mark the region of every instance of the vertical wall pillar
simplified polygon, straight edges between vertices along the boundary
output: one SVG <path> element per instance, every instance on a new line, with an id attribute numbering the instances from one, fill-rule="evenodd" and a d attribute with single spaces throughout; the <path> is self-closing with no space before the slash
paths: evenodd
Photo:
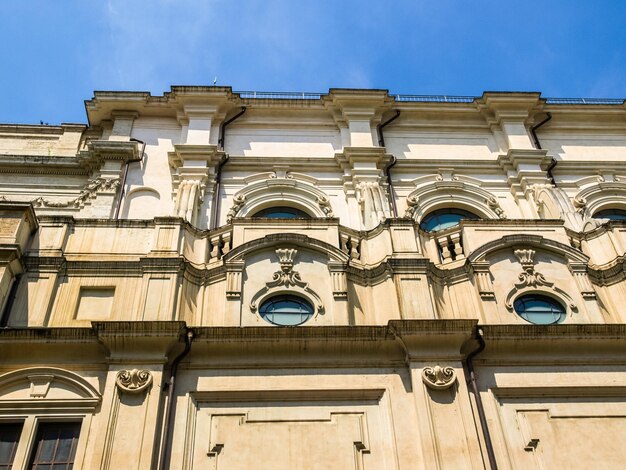
<path id="1" fill-rule="evenodd" d="M 460 351 L 463 345 L 470 337 L 475 321 L 459 320 L 445 322 L 434 320 L 419 321 L 390 321 L 390 327 L 404 347 L 417 411 L 420 440 L 416 445 L 421 445 L 425 461 L 424 468 L 456 469 L 460 468 L 473 469 L 484 469 L 478 433 L 473 415 L 462 364 L 463 356 Z"/>
<path id="2" fill-rule="evenodd" d="M 99 322 L 93 324 L 99 340 L 109 351 L 109 368 L 103 397 L 102 414 L 108 418 L 101 420 L 100 428 L 96 434 L 98 440 L 93 443 L 92 455 L 102 455 L 98 468 L 105 470 L 124 468 L 142 470 L 156 468 L 159 447 L 162 436 L 161 424 L 165 402 L 165 395 L 162 390 L 164 380 L 165 366 L 168 362 L 170 352 L 177 353 L 175 347 L 185 324 L 181 322 Z"/>

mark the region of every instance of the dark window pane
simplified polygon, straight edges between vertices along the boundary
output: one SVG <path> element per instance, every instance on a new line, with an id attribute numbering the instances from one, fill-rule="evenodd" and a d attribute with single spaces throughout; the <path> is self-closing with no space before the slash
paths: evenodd
<path id="1" fill-rule="evenodd" d="M 514 305 L 515 312 L 526 321 L 536 324 L 543 325 L 559 323 L 565 319 L 566 311 L 563 305 L 559 302 L 547 296 L 536 294 L 528 294 L 522 296 L 515 300 Z"/>
<path id="2" fill-rule="evenodd" d="M 477 220 L 479 217 L 472 213 L 461 209 L 449 208 L 451 209 L 441 209 L 431 212 L 424 217 L 421 222 L 420 225 L 422 229 L 428 232 L 433 232 L 443 230 L 458 225 L 462 219 Z"/>
<path id="3" fill-rule="evenodd" d="M 306 219 L 311 218 L 308 214 L 301 210 L 292 207 L 284 206 L 277 206 L 273 207 L 267 208 L 256 213 L 251 217 L 256 218 L 283 218 L 287 219 L 304 218 Z"/>
<path id="4" fill-rule="evenodd" d="M 312 305 L 306 300 L 294 295 L 280 295 L 267 300 L 262 304 L 259 310 L 260 315 L 267 321 L 276 325 L 283 326 L 297 326 L 307 321 L 312 317 L 314 310 Z"/>
<path id="5" fill-rule="evenodd" d="M 8 470 L 12 468 L 12 466 L 20 436 L 22 431 L 23 423 L 2 423 L 0 426 L 0 469 L 4 470 Z"/>
<path id="6" fill-rule="evenodd" d="M 76 446 L 80 430 L 80 423 L 41 423 L 39 424 L 31 461 L 31 468 L 38 470 L 51 470 L 68 469 L 72 468 L 76 450 Z"/>
<path id="7" fill-rule="evenodd" d="M 596 212 L 593 216 L 595 218 L 600 218 L 612 220 L 626 220 L 626 210 L 620 209 L 607 209 Z"/>

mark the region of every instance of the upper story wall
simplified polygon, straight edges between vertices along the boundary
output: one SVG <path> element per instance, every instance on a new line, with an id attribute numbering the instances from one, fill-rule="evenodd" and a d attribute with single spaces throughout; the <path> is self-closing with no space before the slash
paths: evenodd
<path id="1" fill-rule="evenodd" d="M 387 217 L 412 215 L 419 221 L 429 211 L 451 204 L 470 211 L 482 197 L 477 216 L 490 218 L 494 212 L 511 219 L 562 218 L 571 229 L 582 230 L 579 199 L 596 198 L 602 183 L 618 183 L 610 190 L 622 193 L 620 176 L 625 174 L 626 109 L 623 103 L 560 104 L 543 99 L 536 93 L 485 93 L 481 98 L 444 99 L 390 95 L 384 90 L 332 90 L 326 95 L 270 94 L 236 94 L 226 87 L 175 87 L 161 97 L 139 92 L 98 92 L 86 104 L 90 126 L 0 126 L 0 171 L 11 176 L 0 183 L 0 195 L 8 200 L 33 201 L 38 213 L 82 217 L 148 219 L 158 216 L 181 216 L 202 230 L 223 225 L 232 217 L 249 213 L 240 196 L 260 180 L 289 178 L 319 189 L 328 200 L 327 209 L 344 224 L 357 230 L 370 230 Z M 435 194 L 451 190 L 454 185 L 464 186 L 455 193 L 481 193 L 481 197 L 436 200 Z M 557 185 L 547 196 L 543 187 Z M 288 205 L 300 206 L 294 198 Z M 593 203 L 587 212 L 593 216 Z"/>
<path id="2" fill-rule="evenodd" d="M 5 305 L 19 272 L 29 273 L 14 297 L 13 325 L 73 325 L 100 319 L 181 319 L 203 325 L 255 325 L 261 320 L 253 311 L 267 282 L 262 275 L 281 272 L 278 250 L 295 250 L 293 265 L 308 285 L 311 303 L 322 306 L 314 324 L 381 324 L 395 318 L 473 318 L 489 324 L 522 321 L 511 312 L 511 300 L 527 287 L 550 293 L 568 307 L 567 322 L 622 322 L 621 301 L 625 296 L 622 263 L 626 250 L 624 225 L 593 217 L 600 211 L 626 207 L 626 170 L 623 158 L 626 112 L 623 104 L 552 104 L 534 93 L 486 93 L 480 98 L 443 102 L 394 97 L 382 90 L 333 90 L 323 96 L 242 96 L 222 87 L 176 87 L 161 97 L 144 93 L 100 92 L 86 104 L 90 126 L 3 126 L 0 130 L 0 197 L 10 205 L 20 201 L 31 202 L 42 224 L 15 254 L 21 262 L 6 261 L 0 292 Z M 433 233 L 419 227 L 436 210 L 466 210 L 479 218 Z M 259 211 L 275 205 L 298 208 L 311 219 L 279 222 L 251 218 Z M 520 278 L 537 279 L 541 273 L 546 283 L 515 288 Z"/>

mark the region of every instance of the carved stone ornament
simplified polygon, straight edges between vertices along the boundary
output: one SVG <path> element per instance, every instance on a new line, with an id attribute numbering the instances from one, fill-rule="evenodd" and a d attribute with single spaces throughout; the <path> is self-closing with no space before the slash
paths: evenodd
<path id="1" fill-rule="evenodd" d="M 456 371 L 451 367 L 443 367 L 436 365 L 437 366 L 424 368 L 422 372 L 422 379 L 426 386 L 432 389 L 439 390 L 450 388 L 457 380 Z"/>
<path id="2" fill-rule="evenodd" d="M 419 199 L 415 196 L 408 196 L 406 201 L 407 205 L 407 208 L 405 212 L 404 217 L 409 219 L 413 218 L 418 205 Z"/>
<path id="3" fill-rule="evenodd" d="M 519 249 L 514 251 L 515 256 L 517 257 L 524 270 L 518 277 L 520 282 L 516 283 L 515 285 L 517 289 L 522 289 L 526 287 L 540 287 L 538 286 L 552 287 L 553 283 L 547 281 L 543 274 L 535 271 L 534 262 L 535 251 L 531 249 Z"/>
<path id="4" fill-rule="evenodd" d="M 506 219 L 507 217 L 504 211 L 501 207 L 496 197 L 492 196 L 488 198 L 487 197 L 486 202 L 487 204 L 490 209 L 495 212 L 496 215 L 501 219 Z"/>
<path id="5" fill-rule="evenodd" d="M 505 301 L 505 305 L 508 310 L 513 311 L 513 299 L 519 295 L 530 292 L 545 291 L 551 291 L 557 294 L 563 299 L 565 299 L 571 311 L 577 311 L 577 307 L 567 293 L 547 280 L 543 274 L 536 271 L 534 262 L 535 250 L 531 249 L 517 249 L 513 251 L 522 266 L 523 272 L 518 275 L 519 282 L 515 283 L 513 288 L 508 294 Z"/>
<path id="6" fill-rule="evenodd" d="M 245 195 L 235 195 L 233 198 L 233 204 L 229 211 L 227 215 L 227 223 L 231 223 L 233 218 L 235 217 L 245 203 L 246 199 Z"/>
<path id="7" fill-rule="evenodd" d="M 331 207 L 330 202 L 328 198 L 324 196 L 319 196 L 318 195 L 317 200 L 318 205 L 322 211 L 325 215 L 325 216 L 330 218 L 334 217 L 334 214 Z"/>
<path id="8" fill-rule="evenodd" d="M 578 214 L 579 213 L 583 217 L 586 213 L 587 205 L 587 200 L 583 197 L 578 196 L 573 199 L 573 204 Z"/>
<path id="9" fill-rule="evenodd" d="M 294 261 L 297 254 L 297 250 L 293 248 L 275 249 L 275 252 L 279 261 L 281 270 L 273 273 L 272 280 L 266 283 L 265 287 L 253 296 L 250 306 L 251 312 L 256 312 L 259 304 L 266 298 L 275 293 L 281 292 L 287 289 L 304 294 L 315 306 L 316 312 L 323 313 L 323 307 L 320 297 L 301 278 L 299 272 L 293 269 Z"/>
<path id="10" fill-rule="evenodd" d="M 133 370 L 123 370 L 119 371 L 116 377 L 116 386 L 123 392 L 135 394 L 140 393 L 150 388 L 152 384 L 153 378 L 151 372 L 146 370 L 131 369 Z"/>

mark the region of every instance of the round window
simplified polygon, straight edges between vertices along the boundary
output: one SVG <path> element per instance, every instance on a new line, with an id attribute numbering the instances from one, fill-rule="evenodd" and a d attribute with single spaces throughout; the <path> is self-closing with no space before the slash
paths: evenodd
<path id="1" fill-rule="evenodd" d="M 565 308 L 561 303 L 550 297 L 538 294 L 527 294 L 516 299 L 514 303 L 514 310 L 520 317 L 529 322 L 534 324 L 543 325 L 554 324 L 562 322 L 566 316 L 566 312 Z"/>
<path id="2" fill-rule="evenodd" d="M 251 217 L 256 218 L 269 218 L 294 219 L 303 218 L 307 219 L 311 218 L 308 214 L 301 210 L 296 208 L 285 206 L 276 206 L 263 209 L 256 213 Z"/>
<path id="3" fill-rule="evenodd" d="M 434 232 L 450 228 L 459 224 L 461 220 L 466 219 L 475 220 L 480 218 L 478 216 L 468 211 L 461 209 L 447 208 L 434 211 L 425 216 L 420 223 L 422 229 L 428 232 Z"/>
<path id="4" fill-rule="evenodd" d="M 597 212 L 592 216 L 595 218 L 614 220 L 626 220 L 626 210 L 620 209 L 606 209 Z"/>
<path id="5" fill-rule="evenodd" d="M 280 295 L 271 298 L 263 302 L 259 310 L 261 317 L 272 324 L 282 326 L 295 326 L 303 324 L 313 316 L 314 309 L 310 302 L 300 297 L 292 295 Z"/>

